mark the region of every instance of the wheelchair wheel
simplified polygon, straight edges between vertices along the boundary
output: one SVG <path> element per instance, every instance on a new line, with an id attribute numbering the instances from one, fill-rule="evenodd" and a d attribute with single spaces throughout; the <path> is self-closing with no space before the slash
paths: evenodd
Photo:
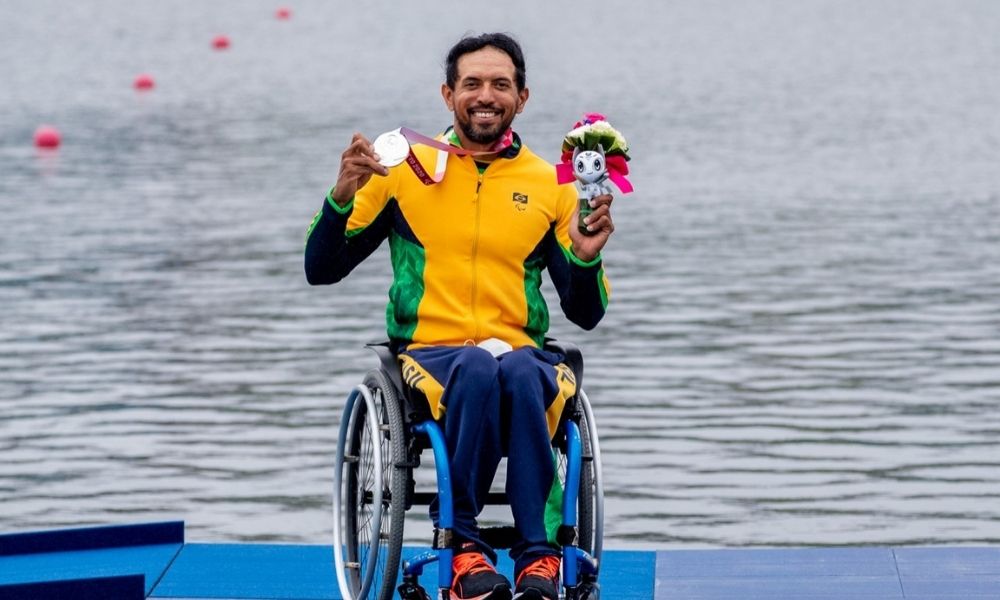
<path id="1" fill-rule="evenodd" d="M 338 446 L 334 496 L 334 552 L 338 581 L 344 600 L 389 600 L 393 596 L 398 572 L 403 534 L 406 486 L 410 474 L 406 462 L 404 427 L 400 406 L 395 389 L 384 373 L 377 370 L 370 372 L 348 400 Z"/>
<path id="2" fill-rule="evenodd" d="M 582 414 L 580 425 L 583 450 L 583 462 L 581 473 L 580 506 L 578 520 L 580 531 L 579 546 L 600 562 L 603 545 L 604 511 L 604 495 L 601 454 L 597 429 L 590 403 L 584 391 L 580 390 L 578 395 Z"/>
<path id="3" fill-rule="evenodd" d="M 580 409 L 579 427 L 582 446 L 582 461 L 577 504 L 578 546 L 599 561 L 602 550 L 603 538 L 603 482 L 601 474 L 601 461 L 597 431 L 589 401 L 582 389 L 578 394 Z M 561 481 L 565 486 L 566 465 L 567 455 L 560 453 L 559 457 L 558 472 Z"/>

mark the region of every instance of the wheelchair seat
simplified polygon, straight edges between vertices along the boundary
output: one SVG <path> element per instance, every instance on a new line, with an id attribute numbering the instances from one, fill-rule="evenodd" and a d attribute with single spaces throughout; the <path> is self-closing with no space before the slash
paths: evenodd
<path id="1" fill-rule="evenodd" d="M 395 388 L 399 396 L 406 401 L 408 421 L 413 420 L 430 418 L 430 412 L 423 399 L 411 399 L 411 390 L 403 380 L 398 358 L 398 353 L 389 339 L 366 344 L 377 356 L 381 368 Z M 551 338 L 545 338 L 544 350 L 561 354 L 564 358 L 564 362 L 570 369 L 574 375 L 578 389 L 582 388 L 584 369 L 582 353 L 576 345 Z"/>

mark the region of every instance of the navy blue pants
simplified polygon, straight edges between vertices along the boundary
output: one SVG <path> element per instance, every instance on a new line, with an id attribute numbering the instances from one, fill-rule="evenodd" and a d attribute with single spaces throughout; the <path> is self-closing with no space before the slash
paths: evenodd
<path id="1" fill-rule="evenodd" d="M 454 500 L 455 532 L 461 540 L 474 542 L 492 558 L 496 553 L 479 539 L 477 521 L 502 457 L 508 456 L 506 490 L 520 541 L 510 551 L 517 573 L 537 556 L 560 553 L 554 535 L 561 521 L 562 488 L 556 476 L 555 457 L 551 443 L 566 401 L 576 393 L 576 382 L 570 369 L 562 363 L 563 356 L 530 347 L 519 348 L 496 357 L 476 346 L 425 347 L 400 354 L 404 380 L 426 396 L 433 416 L 442 424 L 449 454 Z M 435 499 L 430 508 L 431 517 L 437 527 L 438 507 Z"/>

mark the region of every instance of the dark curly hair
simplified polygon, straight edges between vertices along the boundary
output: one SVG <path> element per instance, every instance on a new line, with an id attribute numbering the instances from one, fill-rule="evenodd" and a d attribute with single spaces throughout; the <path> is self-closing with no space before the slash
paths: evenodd
<path id="1" fill-rule="evenodd" d="M 524 89 L 526 81 L 524 56 L 521 48 L 517 41 L 509 35 L 504 33 L 487 33 L 476 36 L 467 36 L 458 41 L 449 51 L 446 60 L 446 83 L 450 89 L 454 89 L 458 76 L 457 62 L 460 57 L 466 54 L 474 52 L 488 46 L 493 47 L 507 54 L 511 59 L 515 67 L 515 82 L 518 90 Z"/>

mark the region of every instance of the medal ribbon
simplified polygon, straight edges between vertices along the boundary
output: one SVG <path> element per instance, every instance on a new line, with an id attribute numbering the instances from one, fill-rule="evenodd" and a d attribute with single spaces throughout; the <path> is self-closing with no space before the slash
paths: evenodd
<path id="1" fill-rule="evenodd" d="M 405 160 L 417 177 L 426 185 L 430 185 L 440 182 L 443 178 L 446 169 L 448 153 L 460 156 L 472 156 L 494 154 L 501 152 L 513 144 L 513 132 L 509 128 L 493 148 L 487 151 L 472 151 L 448 144 L 419 133 L 407 127 L 401 127 L 399 131 L 409 143 L 411 147 Z M 433 176 L 428 173 L 412 150 L 413 144 L 422 144 L 438 150 L 435 172 Z"/>

